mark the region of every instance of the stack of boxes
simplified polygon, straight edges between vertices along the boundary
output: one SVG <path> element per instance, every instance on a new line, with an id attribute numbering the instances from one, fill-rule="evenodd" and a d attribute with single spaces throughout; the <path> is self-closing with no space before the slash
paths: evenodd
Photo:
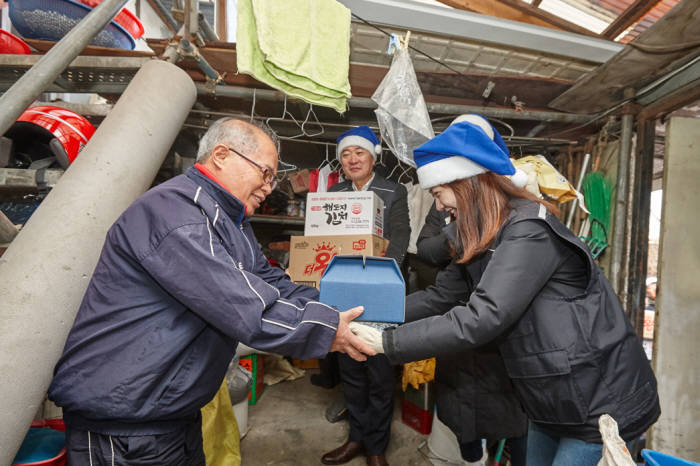
<path id="1" fill-rule="evenodd" d="M 320 279 L 333 257 L 342 254 L 355 254 L 367 256 L 384 256 L 388 242 L 383 236 L 383 221 L 384 203 L 375 193 L 369 191 L 354 192 L 309 193 L 307 197 L 304 236 L 292 236 L 290 242 L 290 258 L 289 273 L 294 282 L 320 288 Z"/>

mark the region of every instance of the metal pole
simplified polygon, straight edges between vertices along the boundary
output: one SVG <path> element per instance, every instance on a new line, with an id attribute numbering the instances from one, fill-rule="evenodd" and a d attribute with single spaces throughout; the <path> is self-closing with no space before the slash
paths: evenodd
<path id="1" fill-rule="evenodd" d="M 188 41 L 192 39 L 199 31 L 199 0 L 185 0 L 184 15 L 184 31 L 183 40 Z"/>
<path id="2" fill-rule="evenodd" d="M 564 123 L 586 123 L 593 119 L 593 115 L 583 114 L 575 114 L 547 111 L 516 111 L 515 109 L 466 105 L 430 103 L 426 102 L 427 109 L 431 113 L 451 114 L 478 113 L 486 117 L 525 120 L 533 120 Z M 286 95 L 280 91 L 265 89 L 256 89 L 244 87 L 221 85 L 216 87 L 213 93 L 218 96 L 225 97 L 251 99 L 255 91 L 256 99 L 268 101 L 284 101 Z M 373 109 L 377 108 L 377 104 L 369 98 L 359 97 L 352 97 L 348 99 L 348 106 L 355 108 L 364 108 Z M 212 95 L 212 91 L 203 84 L 197 84 L 198 92 L 202 95 Z"/>
<path id="3" fill-rule="evenodd" d="M 168 22 L 171 27 L 172 31 L 177 31 L 180 27 L 178 22 L 174 18 L 169 10 L 162 4 L 160 0 L 149 0 L 149 4 L 157 10 L 157 14 L 159 13 Z"/>
<path id="4" fill-rule="evenodd" d="M 200 12 L 198 16 L 199 21 L 199 25 L 200 33 L 203 37 L 205 41 L 217 41 L 219 40 L 218 36 L 211 26 L 208 22 L 205 16 Z"/>
<path id="5" fill-rule="evenodd" d="M 630 155 L 634 117 L 631 113 L 626 113 L 622 117 L 621 135 L 617 177 L 612 245 L 612 254 L 610 270 L 610 281 L 615 292 L 619 294 L 620 288 L 619 280 L 624 248 L 624 242 L 626 226 L 625 222 L 626 214 L 626 205 Z M 630 89 L 625 89 L 625 97 L 629 94 Z"/>
<path id="6" fill-rule="evenodd" d="M 576 189 L 580 194 L 583 179 L 586 173 L 591 156 L 590 153 L 586 153 L 583 162 L 577 183 Z M 566 224 L 567 228 L 571 228 L 571 226 L 578 203 L 578 197 L 573 202 L 568 217 Z"/>
<path id="7" fill-rule="evenodd" d="M 0 294 L 1 298 L 0 339 L 0 411 L 4 419 L 0 423 L 0 465 L 9 465 L 19 448 L 31 421 L 43 401 L 58 359 L 99 256 L 108 229 L 116 219 L 152 182 L 196 98 L 193 82 L 186 73 L 176 66 L 159 60 L 152 60 L 144 64 L 87 145 L 15 238 L 0 260 Z"/>
<path id="8" fill-rule="evenodd" d="M 618 290 L 623 309 L 627 310 L 628 302 L 628 294 L 630 275 L 631 254 L 632 242 L 633 226 L 636 220 L 635 203 L 636 168 L 637 164 L 637 156 L 636 139 L 633 134 L 631 138 L 631 142 L 628 163 L 628 173 L 626 201 L 624 206 L 626 210 L 625 217 L 625 227 L 623 241 L 623 251 L 621 265 L 618 279 L 619 283 Z"/>
<path id="9" fill-rule="evenodd" d="M 4 134 L 28 106 L 35 100 L 37 96 L 53 83 L 60 74 L 110 21 L 120 10 L 127 0 L 105 0 L 96 7 L 53 47 L 28 71 L 0 97 L 0 134 Z"/>

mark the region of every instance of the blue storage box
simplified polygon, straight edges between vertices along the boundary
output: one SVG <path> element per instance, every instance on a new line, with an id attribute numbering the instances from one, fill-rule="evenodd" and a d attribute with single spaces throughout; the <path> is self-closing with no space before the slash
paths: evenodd
<path id="1" fill-rule="evenodd" d="M 698 463 L 675 457 L 648 449 L 643 449 L 641 453 L 642 457 L 645 459 L 648 466 L 687 466 L 698 465 Z"/>
<path id="2" fill-rule="evenodd" d="M 338 310 L 343 311 L 360 305 L 364 306 L 364 312 L 355 320 L 372 322 L 403 323 L 405 319 L 405 284 L 398 266 L 394 260 L 390 258 L 355 255 L 337 255 L 332 258 L 323 275 L 320 284 L 320 302 L 335 306 Z"/>

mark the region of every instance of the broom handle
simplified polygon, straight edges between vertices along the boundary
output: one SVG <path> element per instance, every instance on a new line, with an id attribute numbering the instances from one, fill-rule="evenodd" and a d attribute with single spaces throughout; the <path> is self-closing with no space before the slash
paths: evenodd
<path id="1" fill-rule="evenodd" d="M 576 192 L 580 192 L 584 176 L 587 170 L 587 167 L 591 156 L 590 153 L 586 153 L 584 157 L 576 188 Z M 571 210 L 570 210 L 566 224 L 567 228 L 570 228 L 571 226 L 578 202 L 578 197 L 573 202 Z"/>

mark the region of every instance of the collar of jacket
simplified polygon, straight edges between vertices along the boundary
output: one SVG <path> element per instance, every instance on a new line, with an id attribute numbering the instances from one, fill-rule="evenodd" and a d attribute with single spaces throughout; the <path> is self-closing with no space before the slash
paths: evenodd
<path id="1" fill-rule="evenodd" d="M 242 202 L 217 182 L 213 175 L 200 165 L 196 164 L 195 166 L 189 168 L 186 172 L 186 176 L 203 188 L 206 193 L 212 197 L 229 217 L 235 221 L 239 228 L 244 221 L 246 207 Z"/>

